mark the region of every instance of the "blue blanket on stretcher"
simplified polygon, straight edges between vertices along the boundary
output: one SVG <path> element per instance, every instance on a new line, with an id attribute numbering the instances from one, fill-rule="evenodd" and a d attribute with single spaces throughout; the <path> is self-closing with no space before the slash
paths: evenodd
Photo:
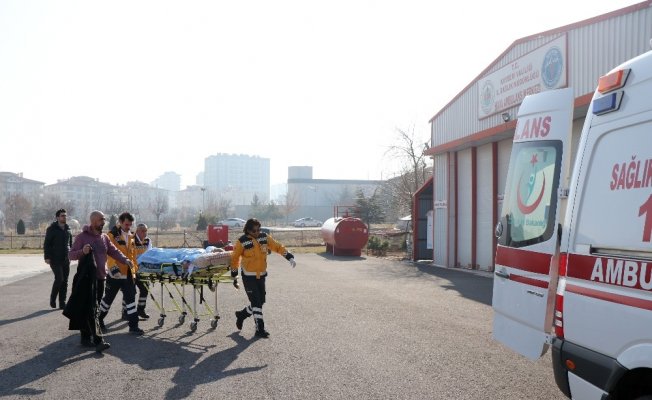
<path id="1" fill-rule="evenodd" d="M 140 255 L 137 259 L 141 272 L 152 272 L 177 273 L 178 266 L 184 261 L 192 262 L 200 255 L 211 251 L 210 249 L 196 248 L 153 248 Z"/>

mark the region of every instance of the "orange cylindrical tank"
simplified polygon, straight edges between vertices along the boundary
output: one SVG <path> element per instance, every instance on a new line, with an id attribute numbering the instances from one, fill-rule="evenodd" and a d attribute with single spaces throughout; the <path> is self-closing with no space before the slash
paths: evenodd
<path id="1" fill-rule="evenodd" d="M 322 237 L 326 245 L 326 250 L 334 255 L 353 256 L 361 256 L 362 248 L 367 244 L 369 233 L 367 227 L 360 218 L 346 217 L 338 217 L 326 220 L 323 224 L 321 230 Z"/>

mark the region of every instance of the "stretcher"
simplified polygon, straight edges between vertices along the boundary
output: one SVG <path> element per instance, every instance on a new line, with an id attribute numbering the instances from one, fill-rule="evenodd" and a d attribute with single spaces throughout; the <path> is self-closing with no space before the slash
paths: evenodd
<path id="1" fill-rule="evenodd" d="M 191 314 L 190 330 L 194 332 L 201 317 L 208 316 L 211 328 L 215 330 L 220 317 L 218 311 L 218 295 L 217 288 L 220 283 L 230 283 L 239 288 L 237 278 L 231 278 L 229 265 L 232 252 L 212 247 L 206 249 L 196 248 L 184 248 L 174 249 L 152 248 L 137 258 L 139 269 L 137 273 L 138 279 L 148 287 L 150 298 L 159 312 L 158 326 L 163 327 L 168 312 L 177 313 L 179 325 L 183 325 L 187 316 Z M 214 302 L 212 308 L 205 297 L 206 293 L 212 293 Z M 153 289 L 159 285 L 157 300 Z M 188 300 L 189 293 L 193 299 Z M 166 304 L 166 297 L 169 304 Z"/>

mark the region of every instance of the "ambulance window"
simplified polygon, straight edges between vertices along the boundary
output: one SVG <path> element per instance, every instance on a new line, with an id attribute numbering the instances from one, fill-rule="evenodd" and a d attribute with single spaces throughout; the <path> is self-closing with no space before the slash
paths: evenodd
<path id="1" fill-rule="evenodd" d="M 560 141 L 544 141 L 539 142 L 516 143 L 513 147 L 508 175 L 501 219 L 504 230 L 499 239 L 501 245 L 516 247 L 526 246 L 549 240 L 554 230 L 557 191 L 561 161 L 561 153 L 562 145 Z"/>

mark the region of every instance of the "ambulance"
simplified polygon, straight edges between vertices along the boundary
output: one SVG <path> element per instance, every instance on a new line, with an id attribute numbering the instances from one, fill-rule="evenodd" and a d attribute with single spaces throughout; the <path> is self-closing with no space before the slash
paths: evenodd
<path id="1" fill-rule="evenodd" d="M 533 360 L 541 357 L 551 348 L 555 381 L 565 396 L 575 399 L 652 399 L 652 52 L 648 52 L 621 65 L 599 79 L 598 86 L 589 107 L 572 167 L 571 139 L 574 95 L 571 88 L 549 91 L 526 97 L 519 110 L 501 214 L 496 227 L 497 245 L 493 294 L 493 337 L 509 348 Z"/>

